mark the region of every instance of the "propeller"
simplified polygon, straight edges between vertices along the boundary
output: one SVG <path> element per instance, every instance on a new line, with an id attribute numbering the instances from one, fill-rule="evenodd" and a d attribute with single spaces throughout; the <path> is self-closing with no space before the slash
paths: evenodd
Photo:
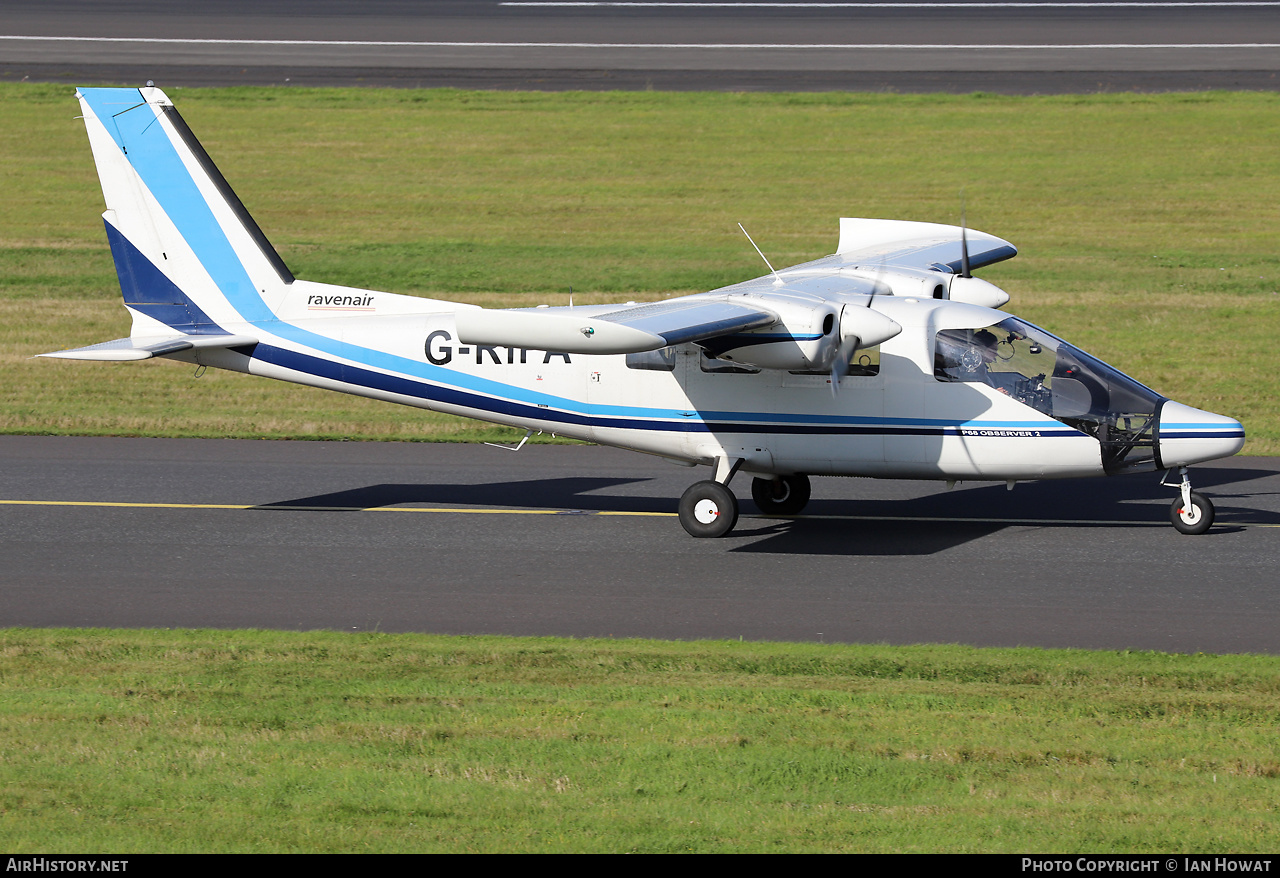
<path id="1" fill-rule="evenodd" d="M 830 377 L 830 385 L 833 396 L 838 396 L 840 389 L 840 383 L 854 354 L 862 342 L 859 335 L 851 332 L 847 333 L 846 328 L 853 320 L 845 321 L 845 312 L 849 310 L 850 306 L 844 305 L 841 310 L 837 331 L 839 338 L 834 358 L 831 364 Z"/>
<path id="2" fill-rule="evenodd" d="M 841 310 L 838 328 L 838 341 L 831 366 L 831 387 L 833 395 L 839 394 L 840 383 L 854 354 L 858 349 L 874 347 L 898 335 L 902 330 L 902 326 L 879 311 L 854 305 L 844 305 Z"/>
<path id="3" fill-rule="evenodd" d="M 862 338 L 855 332 L 846 332 L 846 328 L 855 315 L 848 313 L 850 321 L 846 321 L 846 315 L 850 310 L 850 305 L 842 307 L 839 323 L 839 341 L 835 357 L 831 363 L 830 384 L 833 396 L 838 396 L 841 379 L 847 372 L 854 353 L 862 346 Z M 881 279 L 885 268 L 883 257 L 878 265 L 866 306 L 868 312 L 872 311 L 872 304 L 881 287 Z M 895 322 L 884 317 L 877 312 L 873 312 L 893 326 L 898 326 Z"/>
<path id="4" fill-rule="evenodd" d="M 962 189 L 960 195 L 961 217 L 961 269 L 959 274 L 953 278 L 948 286 L 947 297 L 952 300 L 995 309 L 1001 307 L 1009 302 L 1009 294 L 984 280 L 973 277 L 967 237 L 967 224 L 964 194 Z"/>

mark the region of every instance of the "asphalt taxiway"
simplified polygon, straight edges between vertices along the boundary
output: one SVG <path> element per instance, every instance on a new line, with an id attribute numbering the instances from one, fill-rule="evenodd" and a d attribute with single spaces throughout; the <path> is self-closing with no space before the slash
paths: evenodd
<path id="1" fill-rule="evenodd" d="M 0 0 L 0 80 L 56 81 L 76 85 L 155 82 L 162 87 L 241 84 L 442 86 L 527 89 L 818 90 L 1039 93 L 1277 88 L 1280 51 L 1280 2 L 1273 0 L 1102 2 L 999 2 L 825 2 L 562 3 L 491 0 L 370 0 L 357 4 L 335 0 L 229 0 L 216 4 L 176 4 L 154 0 Z"/>
<path id="2" fill-rule="evenodd" d="M 1077 481 L 956 485 L 861 479 L 814 479 L 814 502 L 795 520 L 758 518 L 748 498 L 737 530 L 726 540 L 693 540 L 672 515 L 681 492 L 706 472 L 619 450 L 588 446 L 530 446 L 515 454 L 481 445 L 130 439 L 0 436 L 0 626 L 247 627 L 695 639 L 716 638 L 895 643 L 950 642 L 983 645 L 1280 653 L 1280 603 L 1275 599 L 1280 538 L 1280 458 L 1234 458 L 1194 469 L 1195 486 L 1217 503 L 1217 525 L 1204 537 L 1180 536 L 1166 521 L 1173 493 L 1152 474 Z M 749 483 L 739 475 L 732 487 L 746 499 Z"/>

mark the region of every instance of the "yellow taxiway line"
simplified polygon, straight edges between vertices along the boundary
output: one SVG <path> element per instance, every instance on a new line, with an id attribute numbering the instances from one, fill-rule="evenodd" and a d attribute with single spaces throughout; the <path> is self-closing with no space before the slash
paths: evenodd
<path id="1" fill-rule="evenodd" d="M 278 504 L 209 504 L 142 502 L 30 500 L 0 500 L 0 505 L 157 509 L 204 509 L 227 510 L 413 513 L 499 515 L 571 515 L 649 517 L 676 517 L 676 512 L 659 512 L 569 509 L 532 509 L 398 506 L 382 507 L 335 506 L 309 506 Z M 1036 526 L 1059 525 L 1110 526 L 1167 526 L 1165 520 L 1031 519 L 920 516 L 852 515 L 825 514 L 785 516 L 749 515 L 742 518 L 768 520 L 818 520 L 876 522 L 920 522 Z M 1280 524 L 1245 522 L 1219 522 L 1225 526 L 1256 528 L 1278 528 Z"/>
<path id="2" fill-rule="evenodd" d="M 659 516 L 675 517 L 676 513 L 660 512 L 621 511 L 509 509 L 450 507 L 402 507 L 312 506 L 285 504 L 203 504 L 146 502 L 79 501 L 26 500 L 0 500 L 0 505 L 164 509 L 210 509 L 233 510 L 379 512 L 532 515 L 566 515 Z"/>

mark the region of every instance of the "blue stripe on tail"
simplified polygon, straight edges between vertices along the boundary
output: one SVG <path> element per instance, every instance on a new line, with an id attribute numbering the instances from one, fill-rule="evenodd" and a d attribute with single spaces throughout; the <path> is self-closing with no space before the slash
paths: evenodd
<path id="1" fill-rule="evenodd" d="M 107 221 L 105 225 L 125 304 L 131 308 L 186 334 L 225 334 L 224 330 L 216 324 L 176 285 L 166 276 L 121 233 Z"/>

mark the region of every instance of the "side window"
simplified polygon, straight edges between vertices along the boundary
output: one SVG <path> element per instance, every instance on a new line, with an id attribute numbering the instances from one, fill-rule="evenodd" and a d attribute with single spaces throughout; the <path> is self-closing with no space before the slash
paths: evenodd
<path id="1" fill-rule="evenodd" d="M 878 375 L 880 370 L 880 345 L 856 351 L 851 359 L 847 373 L 847 377 L 872 377 Z"/>
<path id="2" fill-rule="evenodd" d="M 874 347 L 862 349 L 855 351 L 844 374 L 845 377 L 873 377 L 879 374 L 880 366 L 880 345 Z M 796 370 L 789 373 L 795 375 L 816 375 L 829 376 L 829 370 Z"/>
<path id="3" fill-rule="evenodd" d="M 658 350 L 626 354 L 626 366 L 631 369 L 654 371 L 664 371 L 671 372 L 675 371 L 676 355 L 673 347 L 665 347 Z"/>
<path id="4" fill-rule="evenodd" d="M 934 371 L 936 379 L 940 381 L 979 382 L 990 383 L 989 374 L 991 365 L 996 358 L 997 336 L 987 329 L 957 329 L 938 331 L 935 341 Z"/>

